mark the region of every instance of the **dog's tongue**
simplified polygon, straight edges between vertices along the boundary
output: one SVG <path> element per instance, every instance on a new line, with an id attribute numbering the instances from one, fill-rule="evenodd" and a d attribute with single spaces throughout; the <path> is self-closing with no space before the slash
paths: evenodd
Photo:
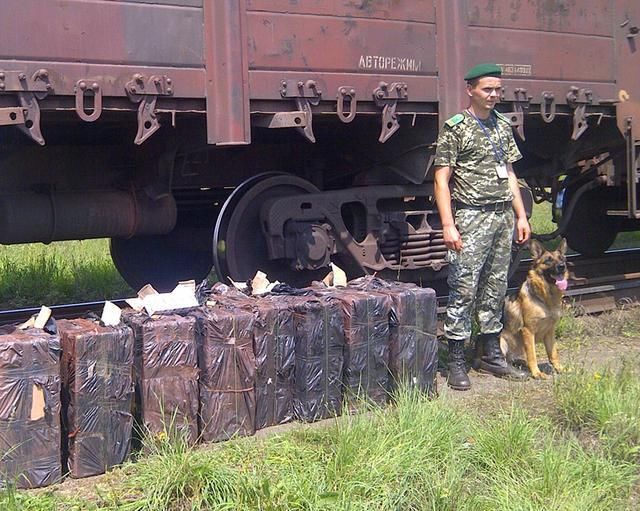
<path id="1" fill-rule="evenodd" d="M 563 279 L 557 279 L 555 283 L 558 288 L 562 291 L 564 291 L 567 289 L 568 283 L 567 279 Z"/>

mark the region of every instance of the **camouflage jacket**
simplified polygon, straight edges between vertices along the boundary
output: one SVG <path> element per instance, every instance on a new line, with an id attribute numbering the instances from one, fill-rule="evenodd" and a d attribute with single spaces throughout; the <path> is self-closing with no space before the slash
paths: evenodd
<path id="1" fill-rule="evenodd" d="M 453 173 L 453 199 L 472 205 L 481 205 L 513 199 L 507 180 L 499 178 L 496 169 L 497 164 L 496 153 L 505 162 L 512 163 L 519 160 L 522 156 L 516 144 L 509 121 L 506 117 L 495 111 L 483 122 L 484 130 L 467 110 L 447 120 L 439 134 L 434 165 L 441 167 L 450 167 Z"/>

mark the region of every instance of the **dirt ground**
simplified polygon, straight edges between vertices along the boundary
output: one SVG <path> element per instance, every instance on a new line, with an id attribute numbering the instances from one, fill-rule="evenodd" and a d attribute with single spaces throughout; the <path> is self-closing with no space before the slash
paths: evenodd
<path id="1" fill-rule="evenodd" d="M 567 332 L 558 339 L 558 346 L 562 363 L 569 370 L 583 367 L 588 370 L 599 371 L 605 368 L 615 368 L 625 359 L 640 361 L 640 305 L 626 310 L 619 310 L 597 316 L 587 316 L 572 318 Z M 438 378 L 439 399 L 449 400 L 480 409 L 484 407 L 488 410 L 499 409 L 504 405 L 508 405 L 515 399 L 521 402 L 534 413 L 544 413 L 548 411 L 551 400 L 554 378 L 562 378 L 562 375 L 554 375 L 543 348 L 539 346 L 537 351 L 539 367 L 550 376 L 545 380 L 529 380 L 522 382 L 510 381 L 479 373 L 471 369 L 469 373 L 473 387 L 468 391 L 455 391 L 447 387 L 445 377 L 439 373 Z"/>

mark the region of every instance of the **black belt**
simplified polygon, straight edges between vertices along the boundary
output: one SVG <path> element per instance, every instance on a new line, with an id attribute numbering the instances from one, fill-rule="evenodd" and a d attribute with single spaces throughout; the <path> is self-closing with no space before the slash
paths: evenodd
<path id="1" fill-rule="evenodd" d="M 510 209 L 512 205 L 512 201 L 503 201 L 481 205 L 473 205 L 467 204 L 456 200 L 455 205 L 456 209 L 468 209 L 475 210 L 483 212 L 504 212 Z"/>

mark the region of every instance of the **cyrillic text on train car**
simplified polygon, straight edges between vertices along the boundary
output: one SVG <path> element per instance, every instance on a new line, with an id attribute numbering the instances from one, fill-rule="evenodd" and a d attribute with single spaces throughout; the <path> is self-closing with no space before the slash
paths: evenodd
<path id="1" fill-rule="evenodd" d="M 375 55 L 360 55 L 358 68 L 363 69 L 386 70 L 399 71 L 406 71 L 417 72 L 422 70 L 422 61 L 414 58 L 400 57 L 394 57 Z"/>

